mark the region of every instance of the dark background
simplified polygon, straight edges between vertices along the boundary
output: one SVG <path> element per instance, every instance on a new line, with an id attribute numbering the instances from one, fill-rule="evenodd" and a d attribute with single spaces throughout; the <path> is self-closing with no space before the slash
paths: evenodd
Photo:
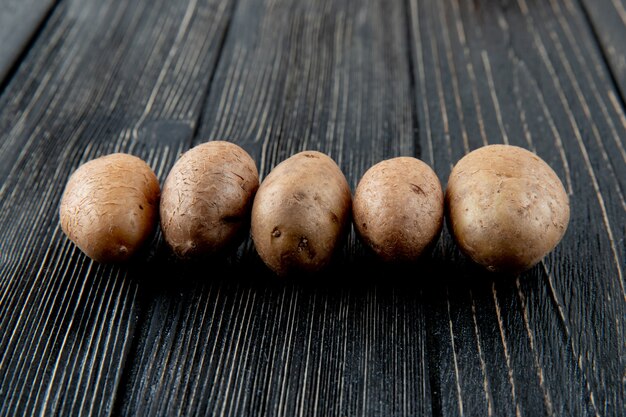
<path id="1" fill-rule="evenodd" d="M 625 184 L 626 3 L 622 0 L 366 0 L 230 0 L 146 1 L 83 0 L 3 0 L 0 15 L 0 416 L 43 415 L 406 416 L 626 416 L 626 297 L 624 271 L 626 223 Z M 130 152 L 147 160 L 162 182 L 178 156 L 193 145 L 216 139 L 234 141 L 252 154 L 262 175 L 300 149 L 316 149 L 330 154 L 343 169 L 353 190 L 363 172 L 379 160 L 400 155 L 418 156 L 433 167 L 444 185 L 452 165 L 468 151 L 489 143 L 508 143 L 530 148 L 549 163 L 563 181 L 571 199 L 571 223 L 563 241 L 543 262 L 519 277 L 496 277 L 480 271 L 460 255 L 446 229 L 432 255 L 413 267 L 389 267 L 375 263 L 351 233 L 333 268 L 318 276 L 276 280 L 260 262 L 248 240 L 231 259 L 182 264 L 171 258 L 158 235 L 148 251 L 127 267 L 94 264 L 64 237 L 58 222 L 58 205 L 66 179 L 83 162 L 111 152 Z"/>

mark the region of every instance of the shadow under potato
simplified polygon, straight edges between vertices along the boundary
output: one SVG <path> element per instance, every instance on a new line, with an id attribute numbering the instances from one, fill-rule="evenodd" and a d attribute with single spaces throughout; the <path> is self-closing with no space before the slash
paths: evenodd
<path id="1" fill-rule="evenodd" d="M 516 276 L 493 273 L 475 264 L 461 253 L 445 231 L 434 247 L 415 262 L 399 263 L 389 263 L 379 260 L 374 253 L 351 235 L 350 249 L 342 248 L 343 253 L 337 254 L 329 266 L 315 273 L 296 273 L 283 277 L 276 276 L 260 259 L 250 239 L 241 244 L 236 252 L 192 259 L 181 259 L 174 255 L 159 235 L 151 253 L 129 264 L 130 277 L 137 282 L 141 289 L 149 292 L 188 291 L 203 285 L 228 284 L 253 288 L 258 287 L 280 288 L 286 286 L 312 290 L 318 289 L 343 291 L 351 289 L 394 289 L 411 293 L 439 291 L 451 286 L 458 290 L 489 286 L 493 283 L 514 285 Z"/>

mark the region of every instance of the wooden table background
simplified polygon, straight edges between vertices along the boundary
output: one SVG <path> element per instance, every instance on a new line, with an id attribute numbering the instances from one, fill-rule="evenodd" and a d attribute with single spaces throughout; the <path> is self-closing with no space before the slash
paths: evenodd
<path id="1" fill-rule="evenodd" d="M 626 0 L 184 0 L 1 0 L 0 17 L 0 416 L 54 415 L 369 416 L 626 416 L 625 278 L 626 186 Z M 330 154 L 344 170 L 352 188 L 367 168 L 380 160 L 399 155 L 416 155 L 434 167 L 444 185 L 453 164 L 470 150 L 491 142 L 516 144 L 534 150 L 555 169 L 571 196 L 571 223 L 563 242 L 540 264 L 518 278 L 494 278 L 463 259 L 445 229 L 433 255 L 411 268 L 390 268 L 372 261 L 352 232 L 334 267 L 314 279 L 275 280 L 259 260 L 248 240 L 230 260 L 189 264 L 175 263 L 157 235 L 149 251 L 132 264 L 123 267 L 94 264 L 66 239 L 59 227 L 58 204 L 66 179 L 82 162 L 116 151 L 130 152 L 147 160 L 162 182 L 178 156 L 193 145 L 214 139 L 234 141 L 253 155 L 262 175 L 296 151 L 313 148 Z"/>

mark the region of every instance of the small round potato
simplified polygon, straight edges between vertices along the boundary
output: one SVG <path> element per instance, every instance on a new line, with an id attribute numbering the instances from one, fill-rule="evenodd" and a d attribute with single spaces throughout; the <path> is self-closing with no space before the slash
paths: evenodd
<path id="1" fill-rule="evenodd" d="M 258 187 L 258 172 L 254 161 L 247 152 L 235 144 L 223 141 L 212 141 L 197 146 L 184 153 L 171 170 L 164 184 L 160 210 L 162 230 L 166 241 L 178 257 L 185 258 L 207 255 L 215 255 L 234 248 L 243 238 L 248 229 L 250 212 L 254 195 Z"/>
<path id="2" fill-rule="evenodd" d="M 116 262 L 125 261 L 138 251 L 151 236 L 157 223 L 158 206 L 160 189 L 158 181 L 152 170 L 142 159 L 128 154 L 116 153 L 89 161 L 78 168 L 71 176 L 68 182 L 60 204 L 60 217 L 62 230 L 86 255 L 98 262 Z"/>
<path id="3" fill-rule="evenodd" d="M 416 260 L 424 251 L 432 246 L 439 236 L 443 223 L 444 201 L 442 188 L 437 176 L 427 164 L 413 157 L 398 157 L 380 162 L 369 169 L 364 175 L 357 186 L 353 203 L 353 219 L 357 232 L 365 243 L 384 261 L 408 262 Z"/>
<path id="4" fill-rule="evenodd" d="M 346 233 L 350 218 L 351 192 L 345 177 L 335 162 L 325 154 L 313 151 L 305 151 L 292 156 L 275 167 L 262 183 L 253 203 L 251 228 L 253 240 L 258 253 L 267 266 L 279 275 L 286 275 L 292 272 L 315 272 L 327 266 Z"/>
<path id="5" fill-rule="evenodd" d="M 570 213 L 568 196 L 561 182 L 553 170 L 538 156 L 522 148 L 506 145 L 493 145 L 480 148 L 468 154 L 457 163 L 450 175 L 446 192 L 446 207 L 449 226 L 460 249 L 475 262 L 494 272 L 519 273 L 535 265 L 559 243 L 567 228 Z"/>

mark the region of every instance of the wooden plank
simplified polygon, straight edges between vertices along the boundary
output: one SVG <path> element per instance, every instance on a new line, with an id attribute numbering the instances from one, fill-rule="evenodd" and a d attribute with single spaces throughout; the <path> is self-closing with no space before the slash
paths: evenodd
<path id="1" fill-rule="evenodd" d="M 68 175 L 82 163 L 97 156 L 123 150 L 145 158 L 161 179 L 179 154 L 190 145 L 232 11 L 230 2 L 192 0 L 185 2 L 154 1 L 130 2 L 77 0 L 60 3 L 0 99 L 0 354 L 0 415 L 111 415 L 140 309 L 137 294 L 142 282 L 150 280 L 143 262 L 121 267 L 93 264 L 61 234 L 58 218 L 58 204 Z"/>
<path id="2" fill-rule="evenodd" d="M 429 342 L 428 350 L 435 415 L 572 415 L 617 416 L 626 413 L 623 374 L 625 364 L 624 319 L 626 312 L 623 245 L 626 223 L 624 196 L 626 168 L 623 138 L 626 134 L 623 107 L 613 104 L 617 94 L 589 27 L 577 3 L 567 0 L 536 1 L 468 2 L 453 0 L 424 2 L 411 0 L 410 9 L 416 96 L 424 159 L 433 165 L 444 183 L 453 164 L 468 151 L 489 143 L 510 143 L 537 151 L 557 172 L 570 192 L 572 217 L 569 230 L 560 246 L 539 265 L 517 279 L 495 279 L 471 267 L 454 246 L 446 232 L 434 256 L 441 261 L 438 271 L 454 277 L 425 291 Z"/>
<path id="3" fill-rule="evenodd" d="M 330 271 L 309 281 L 302 276 L 278 282 L 259 261 L 248 241 L 236 256 L 222 267 L 217 262 L 188 266 L 157 264 L 162 283 L 145 289 L 142 297 L 150 303 L 128 372 L 126 393 L 118 413 L 122 415 L 264 415 L 268 416 L 321 415 L 431 415 L 430 388 L 425 355 L 425 317 L 420 290 L 413 287 L 414 271 L 398 269 L 394 285 L 366 282 L 362 274 L 381 267 L 369 263 L 352 235 L 334 273 L 346 277 L 335 281 Z M 381 0 L 362 2 L 323 0 L 302 2 L 241 0 L 238 5 L 195 144 L 211 139 L 224 139 L 238 143 L 254 156 L 263 175 L 288 155 L 304 149 L 317 149 L 328 153 L 340 163 L 353 187 L 368 166 L 387 156 L 419 154 L 415 125 L 404 3 Z M 380 276 L 390 271 L 379 269 Z"/>
<path id="4" fill-rule="evenodd" d="M 47 17 L 57 2 L 54 0 L 5 0 L 2 4 L 2 10 L 0 14 L 0 39 L 2 39 L 2 46 L 0 49 L 0 86 L 3 85 L 5 78 L 13 67 L 17 64 L 20 56 L 28 47 L 31 40 Z"/>
<path id="5" fill-rule="evenodd" d="M 601 45 L 601 48 L 609 65 L 613 76 L 618 85 L 618 88 L 621 93 L 622 101 L 626 94 L 626 1 L 622 0 L 610 0 L 602 1 L 582 0 L 583 9 L 588 17 Z"/>
<path id="6" fill-rule="evenodd" d="M 623 258 L 624 224 L 624 113 L 612 100 L 616 94 L 578 6 L 568 1 L 502 3 L 457 1 L 392 3 L 381 0 L 359 5 L 346 2 L 257 2 L 241 0 L 195 141 L 197 118 L 230 14 L 228 5 L 168 4 L 63 3 L 0 100 L 0 244 L 0 371 L 1 414 L 245 414 L 564 415 L 624 415 L 624 320 Z M 88 262 L 60 235 L 55 211 L 66 176 L 83 160 L 114 150 L 129 150 L 148 159 L 162 178 L 178 154 L 190 143 L 219 138 L 239 142 L 255 156 L 263 172 L 304 146 L 333 154 L 348 175 L 352 186 L 370 164 L 398 153 L 420 155 L 445 179 L 452 164 L 468 150 L 485 143 L 508 142 L 533 148 L 555 168 L 572 193 L 572 227 L 561 246 L 539 266 L 517 280 L 495 281 L 468 265 L 445 234 L 433 257 L 417 270 L 384 268 L 369 261 L 353 235 L 335 272 L 358 277 L 366 271 L 384 278 L 371 283 L 358 279 L 277 282 L 265 273 L 248 242 L 230 263 L 185 265 L 162 259 L 163 251 L 129 268 L 102 267 Z"/>

